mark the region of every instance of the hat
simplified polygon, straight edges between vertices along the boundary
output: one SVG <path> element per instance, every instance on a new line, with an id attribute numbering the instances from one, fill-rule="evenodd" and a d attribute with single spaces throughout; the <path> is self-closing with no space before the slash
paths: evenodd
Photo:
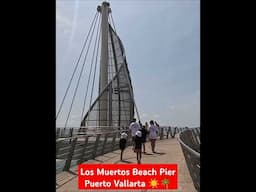
<path id="1" fill-rule="evenodd" d="M 142 132 L 141 131 L 137 131 L 136 134 L 136 136 L 141 137 L 142 136 Z"/>
<path id="2" fill-rule="evenodd" d="M 124 132 L 121 134 L 121 138 L 127 138 L 128 135 Z"/>

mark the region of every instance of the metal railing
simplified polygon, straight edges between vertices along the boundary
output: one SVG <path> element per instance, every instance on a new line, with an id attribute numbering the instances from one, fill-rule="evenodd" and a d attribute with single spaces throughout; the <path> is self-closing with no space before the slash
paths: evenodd
<path id="1" fill-rule="evenodd" d="M 119 131 L 117 130 L 124 131 L 128 129 L 128 128 L 121 127 L 107 126 L 100 126 L 96 127 L 94 126 L 92 127 L 68 127 L 64 128 L 58 127 L 56 129 L 56 139 L 61 138 L 66 138 L 81 135 L 92 135 L 98 133 L 108 132 Z"/>
<path id="2" fill-rule="evenodd" d="M 72 165 L 81 163 L 88 160 L 100 155 L 113 151 L 119 148 L 120 131 L 114 131 L 110 132 L 105 132 L 92 134 L 76 135 L 71 137 L 61 138 L 56 139 L 56 172 L 63 171 L 68 171 Z M 131 143 L 131 137 L 129 133 L 127 142 L 129 146 Z"/>
<path id="3" fill-rule="evenodd" d="M 56 128 L 56 173 L 63 171 L 69 171 L 72 166 L 76 165 L 99 156 L 113 151 L 119 149 L 120 133 L 124 131 L 128 132 L 127 145 L 129 147 L 132 143 L 131 135 L 127 128 L 121 127 L 95 127 L 79 128 L 71 127 L 69 128 Z M 174 138 L 176 134 L 180 131 L 185 130 L 185 128 L 181 128 L 164 126 L 159 126 L 159 132 L 158 137 L 160 140 L 164 139 L 168 139 L 169 137 Z"/>
<path id="4" fill-rule="evenodd" d="M 199 191 L 200 191 L 200 143 L 201 145 L 200 138 L 200 128 L 189 128 L 187 129 L 183 129 L 179 134 L 178 140 L 181 146 L 183 153 L 185 157 L 186 163 L 188 167 L 189 172 L 196 190 Z"/>

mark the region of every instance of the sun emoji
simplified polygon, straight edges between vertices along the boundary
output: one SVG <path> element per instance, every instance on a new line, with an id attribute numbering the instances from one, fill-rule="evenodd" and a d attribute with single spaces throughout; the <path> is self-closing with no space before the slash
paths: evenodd
<path id="1" fill-rule="evenodd" d="M 150 182 L 149 182 L 151 187 L 154 188 L 156 188 L 158 184 L 158 181 L 155 179 L 152 180 L 152 178 Z"/>

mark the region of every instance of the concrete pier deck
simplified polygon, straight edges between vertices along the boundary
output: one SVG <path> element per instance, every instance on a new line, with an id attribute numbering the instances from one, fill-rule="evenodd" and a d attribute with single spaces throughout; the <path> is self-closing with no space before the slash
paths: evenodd
<path id="1" fill-rule="evenodd" d="M 184 156 L 180 145 L 177 138 L 168 138 L 170 139 L 158 140 L 156 142 L 156 154 L 152 153 L 151 150 L 150 142 L 146 142 L 146 150 L 147 154 L 142 154 L 142 159 L 141 164 L 158 164 L 163 163 L 178 164 L 178 190 L 130 190 L 131 191 L 143 191 L 152 192 L 161 191 L 165 192 L 169 191 L 174 192 L 196 192 L 186 164 Z M 137 163 L 136 155 L 130 146 L 125 149 L 123 156 L 124 161 L 122 163 L 120 160 L 120 150 L 118 150 L 99 156 L 94 159 L 84 162 L 84 164 L 118 164 Z M 85 190 L 78 190 L 77 167 L 76 165 L 70 169 L 70 172 L 63 172 L 56 175 L 56 183 L 57 181 L 56 190 L 58 192 L 70 192 L 87 191 Z M 125 192 L 122 190 L 87 190 L 91 192 L 102 191 L 106 191 Z M 129 191 L 129 190 L 125 190 L 125 191 Z"/>

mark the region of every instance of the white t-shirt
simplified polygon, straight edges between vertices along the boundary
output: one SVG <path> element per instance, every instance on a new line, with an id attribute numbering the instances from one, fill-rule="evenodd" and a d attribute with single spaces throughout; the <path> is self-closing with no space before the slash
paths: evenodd
<path id="1" fill-rule="evenodd" d="M 131 135 L 132 137 L 136 135 L 136 132 L 140 129 L 140 125 L 136 122 L 132 122 L 129 127 L 129 128 L 131 131 Z"/>
<path id="2" fill-rule="evenodd" d="M 158 127 L 154 125 L 150 125 L 149 128 L 149 138 L 152 139 L 156 139 L 158 134 L 157 135 L 158 129 Z"/>
<path id="3" fill-rule="evenodd" d="M 122 133 L 120 138 L 123 139 L 121 138 L 127 139 L 128 135 L 126 133 Z"/>

